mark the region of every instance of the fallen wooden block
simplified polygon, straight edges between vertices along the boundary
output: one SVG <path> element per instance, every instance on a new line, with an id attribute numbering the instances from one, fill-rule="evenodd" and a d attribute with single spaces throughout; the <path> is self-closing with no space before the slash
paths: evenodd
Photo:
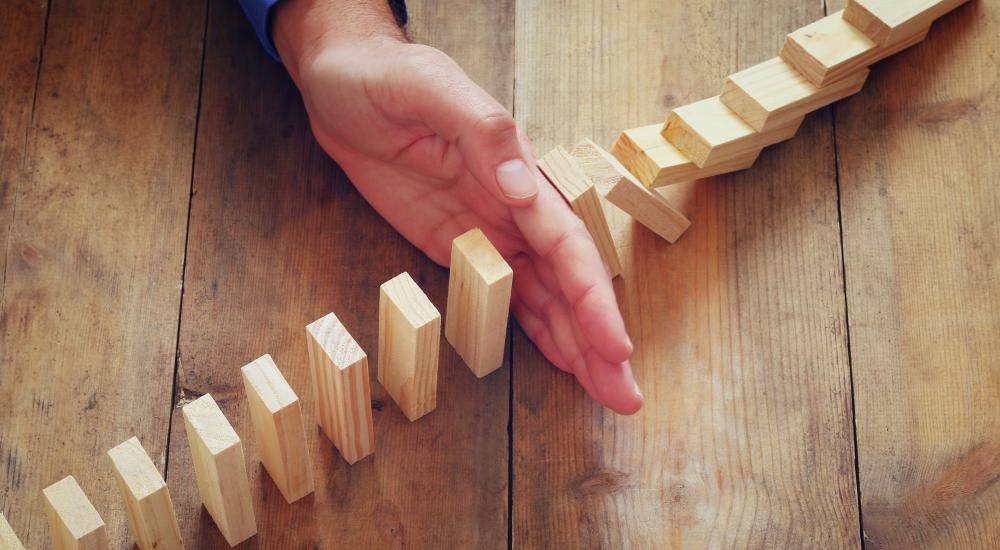
<path id="1" fill-rule="evenodd" d="M 168 487 L 154 464 L 137 438 L 133 437 L 106 452 L 111 461 L 119 490 L 125 502 L 128 521 L 137 546 L 142 550 L 157 550 L 184 549 Z"/>
<path id="2" fill-rule="evenodd" d="M 476 227 L 453 240 L 445 328 L 446 338 L 477 377 L 482 378 L 502 365 L 505 347 L 507 321 L 512 289 L 513 271 L 500 254 L 481 231 Z"/>
<path id="3" fill-rule="evenodd" d="M 612 147 L 612 154 L 627 170 L 638 178 L 640 182 L 649 187 L 657 187 L 701 179 L 749 168 L 754 164 L 762 148 L 714 166 L 700 168 L 663 137 L 661 131 L 663 127 L 662 122 L 623 131 Z"/>
<path id="4" fill-rule="evenodd" d="M 963 4 L 969 0 L 849 0 L 842 19 L 856 28 L 881 47 L 890 48 L 897 44 L 907 41 L 911 37 L 930 27 L 934 20 Z"/>
<path id="5" fill-rule="evenodd" d="M 802 121 L 801 116 L 767 132 L 757 132 L 739 116 L 722 103 L 718 95 L 698 102 L 675 108 L 670 114 L 661 132 L 664 138 L 672 144 L 699 167 L 707 167 L 742 158 L 760 151 L 764 147 L 793 137 Z"/>
<path id="6" fill-rule="evenodd" d="M 767 132 L 788 124 L 811 112 L 858 92 L 863 86 L 870 71 L 866 67 L 851 73 L 846 77 L 823 87 L 817 87 L 783 59 L 776 57 L 729 76 L 724 85 L 720 98 L 727 107 L 738 115 L 757 132 Z"/>
<path id="7" fill-rule="evenodd" d="M 368 363 L 366 354 L 344 327 L 333 312 L 309 324 L 306 329 L 317 419 L 324 432 L 348 463 L 352 464 L 373 453 L 375 445 Z"/>
<path id="8" fill-rule="evenodd" d="M 410 276 L 404 272 L 381 285 L 379 304 L 379 336 L 377 378 L 410 421 L 414 421 L 435 409 L 436 403 L 441 321 L 440 313 Z"/>
<path id="9" fill-rule="evenodd" d="M 314 488 L 312 470 L 304 428 L 301 404 L 299 398 L 278 369 L 270 355 L 266 354 L 243 367 L 241 371 L 261 462 L 287 502 L 291 503 L 313 492 Z"/>
<path id="10" fill-rule="evenodd" d="M 602 192 L 608 201 L 627 213 L 640 223 L 672 244 L 690 227 L 690 221 L 658 194 L 652 191 L 632 176 L 619 161 L 589 139 L 585 139 L 574 148 L 571 154 L 596 188 Z"/>
<path id="11" fill-rule="evenodd" d="M 211 395 L 206 394 L 182 407 L 182 409 L 198 487 L 203 504 L 230 546 L 234 546 L 254 536 L 257 532 L 242 442 Z"/>
<path id="12" fill-rule="evenodd" d="M 68 476 L 43 490 L 52 540 L 52 547 L 56 550 L 102 550 L 108 548 L 108 543 L 104 521 L 77 483 L 73 476 Z"/>
<path id="13" fill-rule="evenodd" d="M 25 550 L 23 545 L 1 512 L 0 514 L 0 550 Z"/>
<path id="14" fill-rule="evenodd" d="M 622 270 L 620 258 L 612 240 L 610 229 L 602 207 L 600 195 L 583 172 L 577 166 L 568 152 L 563 147 L 557 147 L 538 161 L 539 168 L 570 205 L 579 218 L 583 221 L 612 277 L 620 275 Z"/>
<path id="15" fill-rule="evenodd" d="M 851 24 L 844 20 L 842 10 L 803 27 L 788 35 L 780 52 L 780 56 L 816 86 L 823 87 L 884 58 L 922 41 L 928 32 L 929 26 L 918 30 L 909 37 L 887 48 L 879 46 Z"/>

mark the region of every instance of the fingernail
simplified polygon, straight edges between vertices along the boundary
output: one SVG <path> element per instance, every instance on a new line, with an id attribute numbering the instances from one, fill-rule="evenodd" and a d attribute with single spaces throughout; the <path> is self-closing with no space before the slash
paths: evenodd
<path id="1" fill-rule="evenodd" d="M 626 343 L 630 356 L 634 351 L 634 346 L 633 342 L 630 337 L 626 334 Z"/>
<path id="2" fill-rule="evenodd" d="M 644 399 L 644 397 L 642 392 L 639 387 L 637 381 L 633 380 L 634 392 L 640 399 Z"/>
<path id="3" fill-rule="evenodd" d="M 522 159 L 514 159 L 503 163 L 499 165 L 496 171 L 496 177 L 500 188 L 503 194 L 511 199 L 522 199 L 529 198 L 537 194 L 538 190 L 537 182 L 533 173 Z"/>

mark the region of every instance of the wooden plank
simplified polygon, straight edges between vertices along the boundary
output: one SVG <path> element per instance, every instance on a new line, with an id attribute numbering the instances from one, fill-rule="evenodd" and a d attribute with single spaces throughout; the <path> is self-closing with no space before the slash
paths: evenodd
<path id="1" fill-rule="evenodd" d="M 844 20 L 855 27 L 881 47 L 890 47 L 903 41 L 922 30 L 930 27 L 934 20 L 967 2 L 969 0 L 849 0 L 843 16 Z"/>
<path id="2" fill-rule="evenodd" d="M 554 149 L 539 159 L 537 166 L 570 205 L 578 217 L 583 221 L 595 244 L 611 276 L 615 277 L 621 274 L 621 264 L 604 212 L 601 195 L 566 150 L 561 146 Z"/>
<path id="3" fill-rule="evenodd" d="M 257 530 L 243 450 L 241 440 L 211 395 L 207 394 L 183 406 L 182 411 L 201 501 L 230 546 L 235 546 L 255 535 Z"/>
<path id="4" fill-rule="evenodd" d="M 731 75 L 727 78 L 720 96 L 721 101 L 757 132 L 767 132 L 860 91 L 870 71 L 863 69 L 850 73 L 847 77 L 823 87 L 817 87 L 799 73 L 795 68 L 778 56 L 769 60 Z"/>
<path id="5" fill-rule="evenodd" d="M 701 169 L 744 158 L 759 151 L 764 147 L 792 138 L 801 124 L 803 117 L 799 116 L 767 132 L 757 132 L 721 101 L 719 95 L 672 109 L 661 132 L 664 138 L 673 145 Z"/>
<path id="6" fill-rule="evenodd" d="M 19 513 L 10 518 L 25 544 L 35 549 L 48 545 L 42 491 L 45 483 L 72 471 L 97 508 L 106 513 L 108 544 L 123 548 L 131 538 L 118 495 L 105 484 L 111 477 L 85 475 L 110 447 L 135 434 L 147 442 L 155 462 L 164 465 L 172 385 L 204 20 L 204 3 L 175 0 L 111 3 L 88 0 L 69 2 L 7 1 L 0 10 L 0 140 L 0 244 L 4 271 L 0 301 L 0 429 L 4 460 L 0 460 L 0 500 Z M 44 50 L 38 50 L 48 3 Z"/>
<path id="7" fill-rule="evenodd" d="M 373 453 L 375 449 L 375 436 L 371 408 L 371 392 L 369 382 L 367 356 L 333 312 L 306 326 L 309 360 L 316 415 L 320 426 L 348 464 L 353 464 Z"/>
<path id="8" fill-rule="evenodd" d="M 137 438 L 133 437 L 106 452 L 111 461 L 118 488 L 124 500 L 130 527 L 137 546 L 142 550 L 162 549 L 167 550 L 184 549 L 180 535 L 168 487 L 154 464 Z"/>
<path id="9" fill-rule="evenodd" d="M 2 513 L 0 513 L 0 550 L 24 550 L 24 547 L 20 540 Z"/>
<path id="10" fill-rule="evenodd" d="M 287 502 L 291 503 L 313 492 L 314 484 L 300 400 L 279 370 L 268 353 L 242 367 L 241 371 L 261 462 Z"/>
<path id="11" fill-rule="evenodd" d="M 1000 57 L 997 29 L 1000 24 L 1000 6 L 989 2 L 976 2 L 938 22 L 925 43 L 873 72 L 865 91 L 836 109 L 847 296 L 850 325 L 862 510 L 866 546 L 873 548 L 933 548 L 994 549 L 1000 547 L 1000 411 L 997 405 L 1000 382 L 1000 234 L 995 217 L 1000 207 L 1000 129 L 994 115 L 1000 108 L 993 68 Z"/>
<path id="12" fill-rule="evenodd" d="M 52 546 L 55 550 L 103 550 L 108 548 L 107 535 L 104 522 L 73 476 L 69 476 L 43 489 L 49 523 Z"/>
<path id="13" fill-rule="evenodd" d="M 671 246 L 648 231 L 632 231 L 630 244 L 621 248 L 624 274 L 614 282 L 635 350 L 631 365 L 645 396 L 645 407 L 634 416 L 620 417 L 593 404 L 572 378 L 550 366 L 519 330 L 514 337 L 513 453 L 512 532 L 514 548 L 858 548 L 860 534 L 856 498 L 850 393 L 833 144 L 829 111 L 822 111 L 806 120 L 795 139 L 766 150 L 753 170 L 666 189 L 672 202 L 694 222 L 683 238 Z M 773 57 L 781 33 L 821 16 L 822 4 L 783 0 L 770 3 L 763 19 L 759 3 L 712 0 L 694 3 L 638 0 L 613 4 L 597 0 L 556 3 L 534 0 L 518 4 L 516 115 L 540 151 L 590 135 L 597 143 L 609 143 L 623 129 L 666 116 L 666 107 L 711 92 L 746 59 Z M 705 63 L 673 62 L 676 53 Z"/>
<path id="14" fill-rule="evenodd" d="M 408 273 L 404 272 L 380 286 L 379 311 L 378 380 L 410 421 L 414 421 L 435 409 L 437 404 L 437 386 L 441 325 L 441 315 Z"/>

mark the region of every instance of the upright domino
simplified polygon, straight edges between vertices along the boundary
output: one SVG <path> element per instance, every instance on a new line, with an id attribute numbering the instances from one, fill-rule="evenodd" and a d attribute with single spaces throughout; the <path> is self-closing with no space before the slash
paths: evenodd
<path id="1" fill-rule="evenodd" d="M 291 503 L 313 492 L 314 484 L 304 427 L 301 403 L 298 397 L 276 366 L 270 355 L 266 354 L 241 368 L 241 372 L 248 401 L 258 449 L 263 465 L 286 501 Z"/>
<path id="2" fill-rule="evenodd" d="M 134 437 L 107 451 L 112 464 L 118 488 L 125 502 L 129 525 L 138 547 L 142 550 L 178 550 L 184 547 L 181 538 L 173 506 L 167 485 L 137 438 Z"/>
<path id="3" fill-rule="evenodd" d="M 103 550 L 109 548 L 104 522 L 73 477 L 68 476 L 42 490 L 45 498 L 52 543 L 52 547 L 56 550 Z"/>
<path id="4" fill-rule="evenodd" d="M 861 31 L 865 35 L 881 47 L 890 48 L 905 41 L 914 35 L 929 27 L 933 21 L 968 1 L 969 0 L 849 0 L 843 16 L 844 20 Z"/>
<path id="5" fill-rule="evenodd" d="M 234 546 L 248 539 L 257 533 L 256 524 L 242 444 L 240 439 L 211 395 L 206 394 L 182 408 L 198 488 L 203 504 L 230 546 Z"/>
<path id="6" fill-rule="evenodd" d="M 413 422 L 436 408 L 437 383 L 441 324 L 440 313 L 410 276 L 404 272 L 381 285 L 379 303 L 379 333 L 377 378 L 409 420 Z"/>
<path id="7" fill-rule="evenodd" d="M 604 190 L 604 195 L 607 200 L 630 215 L 637 221 L 672 244 L 690 227 L 690 221 L 662 197 L 645 186 L 636 179 L 612 156 L 590 140 L 584 140 L 572 150 L 571 154 L 597 189 Z"/>
<path id="8" fill-rule="evenodd" d="M 0 515 L 0 550 L 25 550 L 23 545 L 1 512 Z"/>
<path id="9" fill-rule="evenodd" d="M 470 230 L 453 241 L 445 325 L 445 336 L 477 377 L 482 378 L 502 365 L 504 353 L 508 313 L 512 289 L 513 272 L 510 267 L 479 228 Z"/>
<path id="10" fill-rule="evenodd" d="M 333 312 L 306 327 L 309 354 L 317 418 L 324 432 L 348 463 L 353 464 L 374 452 L 374 433 L 367 356 Z"/>
<path id="11" fill-rule="evenodd" d="M 561 147 L 557 147 L 539 160 L 538 165 L 540 169 L 570 205 L 579 218 L 583 221 L 612 277 L 620 275 L 622 270 L 620 258 L 614 244 L 601 202 L 600 195 L 588 179 L 575 164 L 567 151 Z"/>

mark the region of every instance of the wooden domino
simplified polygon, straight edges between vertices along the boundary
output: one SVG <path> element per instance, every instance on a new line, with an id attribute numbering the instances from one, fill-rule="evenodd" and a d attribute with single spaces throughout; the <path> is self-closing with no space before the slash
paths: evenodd
<path id="1" fill-rule="evenodd" d="M 324 432 L 348 463 L 352 464 L 373 453 L 375 445 L 368 363 L 365 353 L 334 314 L 330 313 L 307 326 L 307 339 L 317 419 Z"/>
<path id="2" fill-rule="evenodd" d="M 500 254 L 481 231 L 476 227 L 453 240 L 445 327 L 446 338 L 477 377 L 482 378 L 502 365 L 505 349 L 507 320 L 512 289 L 513 271 Z"/>
<path id="3" fill-rule="evenodd" d="M 709 167 L 758 152 L 764 147 L 793 137 L 802 121 L 802 115 L 767 132 L 757 132 L 722 102 L 718 95 L 698 102 L 675 108 L 670 114 L 661 132 L 664 138 L 672 144 L 699 167 Z"/>
<path id="4" fill-rule="evenodd" d="M 1 512 L 0 514 L 0 550 L 25 550 L 23 545 Z"/>
<path id="5" fill-rule="evenodd" d="M 901 43 L 930 26 L 934 20 L 963 4 L 969 0 L 849 0 L 843 15 L 844 20 L 856 28 L 882 48 L 890 48 L 897 44 Z"/>
<path id="6" fill-rule="evenodd" d="M 436 404 L 441 322 L 441 315 L 409 274 L 404 272 L 381 285 L 379 303 L 379 328 L 377 378 L 409 420 L 414 421 L 435 409 Z"/>
<path id="7" fill-rule="evenodd" d="M 165 481 L 137 438 L 133 437 L 106 452 L 112 463 L 118 488 L 125 502 L 128 521 L 137 546 L 142 550 L 162 550 L 184 549 L 169 491 Z"/>
<path id="8" fill-rule="evenodd" d="M 248 401 L 251 419 L 262 464 L 287 502 L 291 503 L 313 492 L 314 484 L 303 420 L 301 401 L 279 370 L 270 355 L 266 354 L 241 368 L 241 372 Z"/>
<path id="9" fill-rule="evenodd" d="M 796 30 L 788 35 L 780 52 L 780 56 L 816 86 L 823 87 L 886 57 L 922 41 L 928 32 L 929 26 L 918 29 L 908 37 L 888 47 L 881 47 L 844 19 L 842 10 Z"/>
<path id="10" fill-rule="evenodd" d="M 56 550 L 103 550 L 109 548 L 104 521 L 71 475 L 43 489 L 52 541 L 52 547 Z"/>
<path id="11" fill-rule="evenodd" d="M 586 138 L 572 150 L 571 154 L 597 189 L 601 191 L 608 201 L 627 213 L 640 223 L 672 244 L 690 227 L 690 221 L 663 198 L 638 181 L 614 157 L 590 140 Z"/>
<path id="12" fill-rule="evenodd" d="M 612 238 L 599 193 L 586 176 L 575 163 L 569 153 L 563 147 L 557 147 L 539 160 L 538 167 L 570 205 L 579 218 L 583 221 L 612 277 L 620 275 L 622 269 L 620 259 Z"/>
<path id="13" fill-rule="evenodd" d="M 234 546 L 254 536 L 257 532 L 242 442 L 211 395 L 205 394 L 182 408 L 198 488 L 203 504 L 230 546 Z"/>
<path id="14" fill-rule="evenodd" d="M 811 112 L 858 92 L 863 86 L 870 71 L 864 67 L 827 86 L 817 87 L 783 59 L 776 57 L 729 76 L 724 85 L 720 98 L 727 107 L 738 115 L 757 132 L 767 132 L 788 124 Z"/>

